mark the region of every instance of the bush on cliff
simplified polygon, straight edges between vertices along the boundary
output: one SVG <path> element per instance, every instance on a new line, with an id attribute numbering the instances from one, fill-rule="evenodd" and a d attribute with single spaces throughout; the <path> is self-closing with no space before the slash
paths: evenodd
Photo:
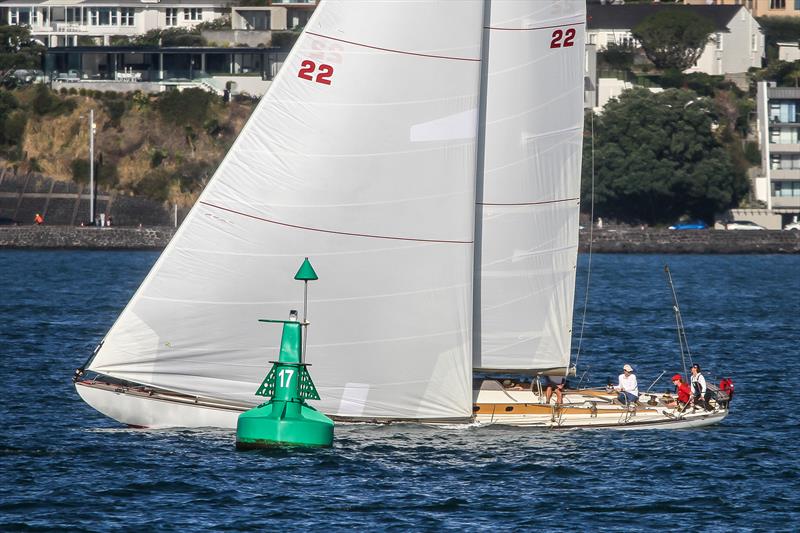
<path id="1" fill-rule="evenodd" d="M 190 88 L 182 91 L 172 90 L 162 94 L 155 103 L 155 107 L 164 121 L 179 126 L 194 126 L 201 127 L 204 122 L 209 119 L 213 104 L 219 101 L 218 97 L 201 89 L 195 88 Z"/>

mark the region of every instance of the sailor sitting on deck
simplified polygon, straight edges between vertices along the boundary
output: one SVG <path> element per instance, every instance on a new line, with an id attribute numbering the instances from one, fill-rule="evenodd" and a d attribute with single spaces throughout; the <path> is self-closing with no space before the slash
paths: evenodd
<path id="1" fill-rule="evenodd" d="M 554 390 L 555 388 L 556 396 L 556 403 L 559 405 L 563 403 L 563 390 L 565 386 L 566 378 L 563 376 L 553 376 L 545 375 L 545 403 L 549 404 Z"/>
<path id="2" fill-rule="evenodd" d="M 618 385 L 613 389 L 619 391 L 618 400 L 624 404 L 627 405 L 637 402 L 639 394 L 637 378 L 633 372 L 633 368 L 629 364 L 625 364 L 623 368 L 623 374 L 619 374 Z"/>

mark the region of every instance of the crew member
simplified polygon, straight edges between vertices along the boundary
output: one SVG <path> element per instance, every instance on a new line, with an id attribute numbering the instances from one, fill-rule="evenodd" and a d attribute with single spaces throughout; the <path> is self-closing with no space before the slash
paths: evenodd
<path id="1" fill-rule="evenodd" d="M 630 405 L 638 400 L 638 384 L 636 376 L 631 365 L 625 364 L 623 368 L 623 374 L 620 374 L 618 380 L 618 385 L 613 388 L 619 392 L 618 397 L 619 401 L 626 405 Z"/>
<path id="2" fill-rule="evenodd" d="M 557 405 L 563 404 L 563 391 L 566 380 L 564 376 L 550 376 L 545 376 L 546 382 L 546 388 L 545 393 L 546 399 L 545 403 L 549 404 L 555 388 Z"/>
<path id="3" fill-rule="evenodd" d="M 700 406 L 706 410 L 709 410 L 707 399 L 708 391 L 705 378 L 701 372 L 700 364 L 693 364 L 691 368 L 691 387 L 694 398 L 694 402 L 695 406 Z"/>
<path id="4" fill-rule="evenodd" d="M 683 411 L 689 403 L 691 398 L 691 390 L 690 386 L 682 381 L 682 377 L 679 373 L 673 376 L 672 381 L 676 388 L 677 400 L 677 407 L 679 411 Z"/>
<path id="5" fill-rule="evenodd" d="M 44 219 L 40 213 L 36 213 L 34 219 L 34 223 L 37 225 L 41 225 L 44 223 Z"/>

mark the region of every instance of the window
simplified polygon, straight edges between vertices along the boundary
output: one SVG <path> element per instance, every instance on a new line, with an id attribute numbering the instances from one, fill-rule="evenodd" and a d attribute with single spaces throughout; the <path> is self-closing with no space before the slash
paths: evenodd
<path id="1" fill-rule="evenodd" d="M 785 9 L 786 0 L 770 0 L 770 9 Z"/>
<path id="2" fill-rule="evenodd" d="M 91 25 L 96 26 L 114 26 L 118 25 L 118 14 L 116 8 L 90 8 L 90 17 Z"/>
<path id="3" fill-rule="evenodd" d="M 81 17 L 81 8 L 73 7 L 66 7 L 66 22 L 77 23 L 82 22 Z"/>
<path id="4" fill-rule="evenodd" d="M 800 197 L 800 181 L 773 181 L 773 196 L 778 197 Z"/>
<path id="5" fill-rule="evenodd" d="M 9 8 L 9 24 L 16 25 L 31 25 L 31 8 Z"/>
<path id="6" fill-rule="evenodd" d="M 19 20 L 18 15 L 19 8 L 10 8 L 9 11 L 9 24 L 12 25 L 17 25 Z"/>
<path id="7" fill-rule="evenodd" d="M 756 52 L 758 51 L 758 39 L 756 33 L 752 33 L 751 36 L 751 51 Z"/>
<path id="8" fill-rule="evenodd" d="M 723 50 L 723 34 L 721 33 L 716 33 L 714 38 L 717 50 Z"/>
<path id="9" fill-rule="evenodd" d="M 182 11 L 184 11 L 184 20 L 195 21 L 202 20 L 202 8 L 186 8 Z"/>
<path id="10" fill-rule="evenodd" d="M 120 8 L 120 26 L 134 26 L 134 8 Z"/>
<path id="11" fill-rule="evenodd" d="M 178 14 L 178 8 L 166 8 L 166 26 L 177 26 Z"/>
<path id="12" fill-rule="evenodd" d="M 774 128 L 770 130 L 770 144 L 796 144 L 800 141 L 798 138 L 798 128 L 788 128 L 785 127 L 781 128 Z"/>

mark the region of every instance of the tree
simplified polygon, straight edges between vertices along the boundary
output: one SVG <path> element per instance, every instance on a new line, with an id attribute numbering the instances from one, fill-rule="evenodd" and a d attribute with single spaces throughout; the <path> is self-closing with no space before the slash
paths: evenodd
<path id="1" fill-rule="evenodd" d="M 641 44 L 648 58 L 660 69 L 676 69 L 682 71 L 694 65 L 702 53 L 714 28 L 713 23 L 706 18 L 679 7 L 660 10 L 645 18 L 642 22 L 632 29 L 632 34 Z"/>
<path id="2" fill-rule="evenodd" d="M 0 71 L 14 70 L 19 69 L 37 69 L 41 68 L 41 58 L 45 48 L 31 40 L 30 35 L 30 30 L 27 26 L 7 25 L 0 25 Z"/>
<path id="3" fill-rule="evenodd" d="M 617 100 L 612 100 L 604 109 L 603 114 L 595 118 L 594 135 L 595 155 L 595 212 L 601 216 L 617 218 L 624 221 L 654 224 L 671 222 L 684 214 L 712 222 L 715 214 L 736 205 L 748 191 L 748 182 L 743 172 L 735 166 L 730 156 L 711 130 L 717 119 L 712 102 L 691 91 L 672 89 L 656 95 L 642 88 L 626 92 Z M 587 138 L 584 150 L 584 177 L 591 174 L 591 152 Z M 590 205 L 590 182 L 583 179 L 583 205 Z"/>

